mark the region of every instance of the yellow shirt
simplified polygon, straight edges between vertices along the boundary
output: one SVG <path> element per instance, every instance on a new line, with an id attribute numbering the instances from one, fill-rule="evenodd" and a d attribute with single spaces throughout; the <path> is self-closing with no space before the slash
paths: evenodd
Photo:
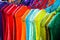
<path id="1" fill-rule="evenodd" d="M 46 21 L 49 16 L 48 12 L 47 14 L 42 20 L 40 24 L 41 26 L 41 31 L 42 29 L 41 34 L 44 34 L 42 36 L 44 39 L 45 40 L 49 39 L 48 38 L 47 36 L 49 35 L 46 35 L 47 33 L 46 29 L 45 24 Z M 46 38 L 47 39 L 45 39 L 45 38 Z"/>
<path id="2" fill-rule="evenodd" d="M 40 39 L 45 40 L 46 38 L 47 37 L 43 38 L 45 37 L 42 38 L 43 33 L 42 35 L 41 32 L 42 31 L 40 25 L 41 21 L 44 17 L 46 15 L 46 11 L 43 9 L 39 12 L 38 13 L 38 14 L 34 20 L 34 22 L 36 30 L 36 40 L 42 40 Z"/>

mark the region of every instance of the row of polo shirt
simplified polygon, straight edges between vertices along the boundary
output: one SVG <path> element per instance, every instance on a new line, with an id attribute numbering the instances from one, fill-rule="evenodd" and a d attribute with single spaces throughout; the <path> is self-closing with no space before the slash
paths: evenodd
<path id="1" fill-rule="evenodd" d="M 39 9 L 31 9 L 26 6 L 23 5 L 21 6 L 22 5 L 18 6 L 14 4 L 10 4 L 10 5 L 6 3 L 5 4 L 0 6 L 0 40 L 60 40 L 60 31 L 59 30 L 60 30 L 60 22 L 59 21 L 60 21 L 60 6 L 54 12 L 48 13 L 48 12 L 47 13 L 45 9 L 41 9 L 40 11 Z M 6 5 L 5 5 L 6 4 Z"/>

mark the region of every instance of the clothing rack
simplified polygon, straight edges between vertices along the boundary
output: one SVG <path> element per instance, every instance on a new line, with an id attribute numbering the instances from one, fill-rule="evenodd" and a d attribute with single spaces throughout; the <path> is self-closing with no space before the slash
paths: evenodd
<path id="1" fill-rule="evenodd" d="M 1 0 L 0 3 L 0 40 L 60 40 L 60 0 L 2 0 L 4 1 Z"/>

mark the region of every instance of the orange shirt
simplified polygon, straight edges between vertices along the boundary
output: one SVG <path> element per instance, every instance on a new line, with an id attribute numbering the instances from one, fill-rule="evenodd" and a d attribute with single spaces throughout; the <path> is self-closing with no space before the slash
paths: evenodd
<path id="1" fill-rule="evenodd" d="M 30 10 L 31 9 L 28 9 L 21 18 L 22 18 L 22 35 L 21 40 L 26 40 L 26 25 L 25 21 L 26 17 L 28 14 Z"/>
<path id="2" fill-rule="evenodd" d="M 22 24 L 21 15 L 22 17 L 28 8 L 25 6 L 21 6 L 21 8 L 19 8 L 15 14 L 15 18 L 16 26 L 16 40 L 21 40 L 22 30 Z"/>

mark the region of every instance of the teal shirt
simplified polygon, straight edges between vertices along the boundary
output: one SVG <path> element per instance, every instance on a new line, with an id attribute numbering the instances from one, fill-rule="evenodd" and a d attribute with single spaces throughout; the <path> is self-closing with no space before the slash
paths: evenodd
<path id="1" fill-rule="evenodd" d="M 29 40 L 29 29 L 30 25 L 28 21 L 30 17 L 30 16 L 34 11 L 34 9 L 31 9 L 31 11 L 29 13 L 26 17 L 26 40 Z"/>
<path id="2" fill-rule="evenodd" d="M 50 35 L 51 40 L 60 40 L 60 12 L 58 12 L 51 20 L 48 25 L 48 27 Z"/>
<path id="3" fill-rule="evenodd" d="M 30 28 L 29 33 L 30 31 L 29 36 L 29 40 L 36 40 L 36 35 L 35 26 L 34 28 L 33 23 L 34 19 L 40 10 L 39 9 L 35 9 L 31 16 L 30 17 L 29 22 L 30 20 L 30 25 L 32 25 L 28 28 Z"/>

